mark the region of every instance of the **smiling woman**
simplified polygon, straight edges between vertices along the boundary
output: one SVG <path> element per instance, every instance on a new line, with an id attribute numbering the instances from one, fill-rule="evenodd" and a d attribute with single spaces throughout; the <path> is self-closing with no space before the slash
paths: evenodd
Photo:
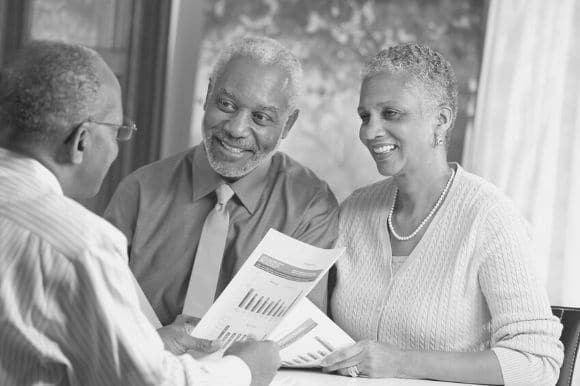
<path id="1" fill-rule="evenodd" d="M 341 204 L 338 246 L 346 247 L 345 255 L 337 264 L 336 285 L 332 293 L 331 312 L 333 319 L 358 342 L 354 346 L 335 352 L 325 359 L 326 370 L 352 376 L 421 378 L 470 383 L 517 385 L 553 385 L 557 379 L 563 353 L 559 337 L 561 325 L 551 312 L 546 294 L 530 264 L 534 257 L 525 222 L 507 198 L 488 182 L 466 171 L 459 164 L 447 162 L 447 142 L 454 123 L 457 106 L 457 88 L 453 68 L 441 55 L 427 46 L 409 43 L 382 50 L 366 64 L 358 109 L 361 119 L 360 138 L 371 154 L 384 180 L 356 191 Z"/>
<path id="2" fill-rule="evenodd" d="M 433 107 L 420 95 L 425 94 L 424 88 L 419 85 L 408 75 L 399 73 L 393 74 L 380 72 L 366 78 L 362 85 L 361 94 L 358 111 L 361 118 L 360 138 L 370 151 L 376 163 L 379 172 L 383 175 L 395 175 L 401 171 L 405 163 L 409 163 L 408 169 L 416 168 L 418 163 L 429 162 L 427 155 L 432 155 L 443 160 L 444 153 L 431 151 L 433 147 L 434 135 L 442 138 L 446 136 L 447 130 L 433 122 L 434 119 L 444 119 L 450 121 L 452 117 L 448 109 L 441 111 L 441 116 L 437 117 L 432 114 Z M 438 133 L 433 133 L 433 126 L 445 131 Z M 439 166 L 446 163 L 439 162 Z"/>

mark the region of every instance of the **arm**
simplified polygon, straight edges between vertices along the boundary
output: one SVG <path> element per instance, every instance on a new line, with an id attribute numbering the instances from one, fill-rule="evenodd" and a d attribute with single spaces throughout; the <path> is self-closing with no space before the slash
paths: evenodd
<path id="1" fill-rule="evenodd" d="M 484 295 L 491 315 L 491 348 L 498 358 L 506 385 L 553 385 L 557 381 L 560 367 L 563 359 L 563 346 L 559 340 L 561 325 L 558 319 L 552 315 L 546 291 L 535 274 L 534 267 L 535 255 L 532 242 L 529 236 L 527 223 L 509 209 L 499 207 L 489 212 L 483 233 L 488 235 L 482 246 L 482 262 L 478 274 L 479 284 Z"/>
<path id="2" fill-rule="evenodd" d="M 63 339 L 71 342 L 69 357 L 78 384 L 89 385 L 109 384 L 113 385 L 134 384 L 182 385 L 199 384 L 223 384 L 248 385 L 252 377 L 249 368 L 239 357 L 229 356 L 210 362 L 199 362 L 188 354 L 176 356 L 164 350 L 162 341 L 157 333 L 139 310 L 137 296 L 131 280 L 131 275 L 122 257 L 114 255 L 122 252 L 124 245 L 115 251 L 99 249 L 93 250 L 80 260 L 74 262 L 68 274 L 71 285 L 67 292 L 67 304 L 64 311 L 69 313 L 68 320 L 73 321 L 67 327 Z"/>
<path id="3" fill-rule="evenodd" d="M 469 352 L 465 353 L 447 352 L 424 352 L 414 351 L 404 352 L 402 356 L 402 364 L 400 372 L 400 378 L 434 379 L 444 381 L 467 383 L 477 383 L 493 385 L 503 385 L 504 383 L 498 359 L 490 349 L 482 352 Z"/>
<path id="4" fill-rule="evenodd" d="M 338 205 L 335 197 L 328 187 L 320 191 L 311 201 L 308 206 L 304 211 L 304 215 L 298 228 L 292 236 L 299 240 L 321 248 L 330 248 L 334 247 L 338 233 Z M 308 298 L 324 312 L 327 312 L 327 295 L 328 273 L 320 281 L 309 294 Z"/>
<path id="5" fill-rule="evenodd" d="M 357 365 L 361 375 L 376 378 L 392 377 L 397 378 L 430 379 L 445 381 L 467 383 L 478 383 L 494 385 L 504 385 L 501 370 L 497 359 L 492 351 L 460 353 L 454 352 L 416 351 L 403 351 L 392 345 L 380 343 L 374 341 L 364 340 L 346 349 L 335 352 L 324 359 L 323 363 L 325 372 L 337 371 L 344 375 L 348 375 L 347 368 Z"/>

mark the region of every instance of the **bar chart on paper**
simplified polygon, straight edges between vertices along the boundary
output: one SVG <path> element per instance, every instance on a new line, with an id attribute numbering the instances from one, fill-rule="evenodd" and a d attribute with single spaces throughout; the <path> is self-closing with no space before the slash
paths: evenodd
<path id="1" fill-rule="evenodd" d="M 274 331 L 270 334 L 269 338 L 277 342 L 281 349 L 282 365 L 286 367 L 320 367 L 320 361 L 337 349 L 342 348 L 354 343 L 352 339 L 313 304 L 307 299 L 302 299 Z"/>
<path id="2" fill-rule="evenodd" d="M 244 340 L 251 336 L 257 339 L 263 339 L 288 313 L 299 300 L 304 297 L 312 283 L 321 275 L 322 269 L 308 269 L 292 265 L 267 254 L 261 254 L 246 273 L 247 277 L 239 283 L 235 283 L 237 288 L 233 292 L 229 286 L 216 302 L 209 312 L 215 312 L 220 309 L 229 310 L 228 312 L 216 312 L 224 316 L 214 319 L 213 324 L 206 326 L 209 331 L 208 338 L 220 340 L 226 348 L 234 342 Z"/>
<path id="3" fill-rule="evenodd" d="M 238 341 L 243 341 L 247 339 L 249 335 L 236 332 L 230 330 L 231 326 L 230 325 L 226 325 L 216 339 L 222 343 L 223 347 L 228 347 L 232 344 Z"/>
<path id="4" fill-rule="evenodd" d="M 289 367 L 298 366 L 307 366 L 316 365 L 329 354 L 335 350 L 335 347 L 324 338 L 315 334 L 311 337 L 312 342 L 309 347 L 309 350 L 298 355 L 283 360 L 282 365 Z M 313 319 L 308 319 L 294 330 L 277 341 L 282 351 L 283 350 L 308 334 L 319 325 Z"/>
<path id="5" fill-rule="evenodd" d="M 343 248 L 330 250 L 320 249 L 294 239 L 271 229 L 249 257 L 243 266 L 200 321 L 192 333 L 195 337 L 212 340 L 219 339 L 226 347 L 235 342 L 245 340 L 249 338 L 264 339 L 281 323 L 298 303 L 309 292 L 337 258 L 344 252 Z"/>
<path id="6" fill-rule="evenodd" d="M 237 308 L 250 312 L 266 316 L 267 317 L 284 317 L 292 305 L 296 302 L 299 297 L 295 297 L 293 301 L 289 304 L 281 299 L 262 295 L 254 288 L 250 288 L 242 299 Z"/>

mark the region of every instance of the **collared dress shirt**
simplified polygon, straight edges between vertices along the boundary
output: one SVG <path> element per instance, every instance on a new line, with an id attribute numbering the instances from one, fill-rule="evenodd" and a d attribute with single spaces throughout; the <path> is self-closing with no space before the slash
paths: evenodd
<path id="1" fill-rule="evenodd" d="M 252 378 L 246 363 L 237 357 L 227 356 L 220 360 L 199 362 L 188 355 L 176 356 L 164 350 L 160 337 L 139 309 L 137 293 L 127 262 L 125 237 L 109 223 L 65 196 L 55 176 L 39 162 L 0 148 L 0 385 L 248 385 Z"/>
<path id="2" fill-rule="evenodd" d="M 202 228 L 206 217 L 216 202 L 215 189 L 225 181 L 210 167 L 203 144 L 187 151 L 144 167 L 131 174 L 120 185 L 103 215 L 124 233 L 130 245 L 129 264 L 138 281 L 163 324 L 170 323 L 181 313 Z M 218 286 L 217 295 L 223 290 L 270 228 L 274 229 L 300 240 L 322 248 L 332 248 L 337 236 L 337 201 L 327 184 L 319 179 L 315 174 L 283 153 L 277 152 L 271 159 L 230 185 L 236 194 L 226 205 L 230 215 L 230 223 Z M 326 289 L 324 283 L 311 292 L 310 298 L 321 307 L 325 308 Z"/>

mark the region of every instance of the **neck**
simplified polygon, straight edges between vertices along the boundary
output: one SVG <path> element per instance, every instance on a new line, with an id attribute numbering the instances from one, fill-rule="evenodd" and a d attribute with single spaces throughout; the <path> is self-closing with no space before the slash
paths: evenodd
<path id="1" fill-rule="evenodd" d="M 397 214 L 412 217 L 416 216 L 421 217 L 430 211 L 448 182 L 451 175 L 451 170 L 447 162 L 438 162 L 440 163 L 428 165 L 424 168 L 418 169 L 395 176 L 394 181 L 398 190 L 396 208 Z"/>
<path id="2" fill-rule="evenodd" d="M 60 185 L 65 195 L 66 196 L 74 199 L 81 198 L 77 193 L 75 188 L 74 179 L 69 169 L 66 164 L 61 163 L 56 160 L 57 156 L 53 154 L 51 150 L 33 146 L 12 145 L 9 149 L 16 152 L 33 159 L 40 163 L 52 173 L 53 173 Z"/>

